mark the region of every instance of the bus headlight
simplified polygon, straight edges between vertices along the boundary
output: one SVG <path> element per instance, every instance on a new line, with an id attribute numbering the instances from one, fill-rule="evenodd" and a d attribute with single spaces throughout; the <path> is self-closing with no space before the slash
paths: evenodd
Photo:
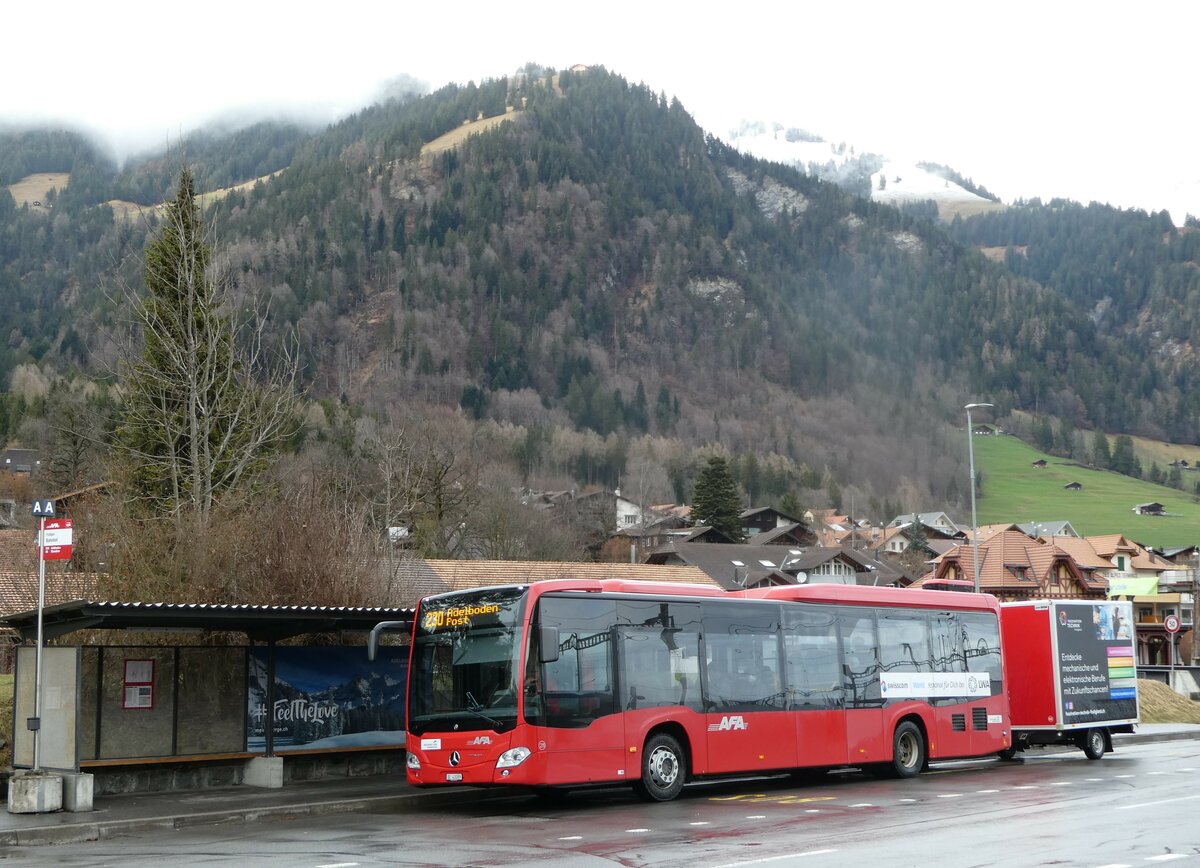
<path id="1" fill-rule="evenodd" d="M 501 754 L 497 761 L 496 768 L 500 769 L 516 767 L 523 763 L 532 753 L 527 747 L 519 746 L 510 749 Z"/>
<path id="2" fill-rule="evenodd" d="M 421 763 L 419 759 L 415 754 L 409 753 L 407 757 L 406 764 L 407 768 L 411 770 L 418 771 L 421 769 Z"/>

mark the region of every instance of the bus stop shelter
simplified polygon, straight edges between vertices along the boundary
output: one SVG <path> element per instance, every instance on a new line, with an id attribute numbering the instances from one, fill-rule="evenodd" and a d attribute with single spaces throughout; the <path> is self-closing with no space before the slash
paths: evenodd
<path id="1" fill-rule="evenodd" d="M 414 610 L 393 608 L 100 602 L 77 600 L 43 608 L 44 640 L 42 670 L 41 765 L 49 770 L 96 773 L 98 792 L 184 788 L 235 783 L 281 786 L 285 779 L 376 768 L 361 758 L 388 752 L 403 763 L 407 645 L 388 646 L 373 662 L 366 659 L 365 634 L 381 621 L 411 622 Z M 33 715 L 37 614 L 35 610 L 4 617 L 3 622 L 20 636 L 14 681 L 13 768 L 33 767 L 33 738 L 25 723 Z M 83 631 L 119 631 L 104 644 L 64 644 L 64 637 Z M 265 784 L 256 770 L 270 769 Z M 285 774 L 285 756 L 292 772 Z"/>

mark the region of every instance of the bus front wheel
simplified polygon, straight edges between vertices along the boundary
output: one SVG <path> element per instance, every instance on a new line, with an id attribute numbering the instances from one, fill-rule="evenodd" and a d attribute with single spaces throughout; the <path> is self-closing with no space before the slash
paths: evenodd
<path id="1" fill-rule="evenodd" d="M 657 733 L 648 739 L 643 750 L 641 768 L 641 779 L 635 785 L 635 789 L 643 798 L 653 801 L 669 801 L 678 796 L 682 789 L 685 781 L 686 771 L 684 752 L 678 741 L 672 736 L 666 733 Z"/>
<path id="2" fill-rule="evenodd" d="M 890 769 L 898 778 L 909 778 L 917 776 L 925 765 L 925 744 L 920 730 L 912 721 L 904 721 L 895 730 L 893 741 L 893 758 Z"/>

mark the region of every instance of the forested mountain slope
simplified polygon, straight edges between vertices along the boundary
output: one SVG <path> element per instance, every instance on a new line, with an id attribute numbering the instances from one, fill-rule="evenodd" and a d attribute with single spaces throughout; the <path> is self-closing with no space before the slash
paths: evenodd
<path id="1" fill-rule="evenodd" d="M 744 156 L 698 128 L 683 106 L 598 68 L 581 73 L 530 73 L 379 104 L 315 134 L 272 125 L 225 140 L 207 139 L 190 155 L 201 183 L 220 186 L 289 167 L 269 182 L 224 198 L 213 210 L 224 259 L 244 298 L 269 299 L 275 329 L 298 325 L 311 392 L 392 418 L 447 404 L 510 431 L 522 472 L 617 484 L 629 473 L 629 444 L 647 436 L 685 449 L 719 442 L 738 456 L 775 456 L 801 476 L 758 486 L 759 495 L 848 487 L 877 501 L 895 497 L 910 508 L 964 496 L 963 443 L 953 428 L 967 399 L 983 398 L 1007 408 L 1070 407 L 1077 426 L 1137 429 L 1143 414 L 1120 406 L 1154 407 L 1165 433 L 1182 440 L 1196 438 L 1196 395 L 1183 389 L 1193 369 L 1178 356 L 1150 353 L 1127 332 L 1095 316 L 1096 301 L 1062 287 L 1046 269 L 990 262 L 973 248 L 984 241 L 970 223 L 946 229 L 784 167 Z M 113 218 L 106 199 L 166 196 L 170 164 L 158 160 L 118 172 L 77 139 L 61 139 L 55 158 L 0 161 L 0 185 L 30 170 L 73 172 L 51 215 L 25 211 L 0 194 L 0 308 L 13 313 L 0 352 L 0 383 L 22 362 L 95 373 L 109 360 L 104 339 L 120 317 L 107 292 L 120 280 L 136 282 L 146 226 Z M 422 157 L 421 146 L 469 120 L 502 115 L 510 119 L 446 152 Z M 561 449 L 554 431 L 594 431 L 593 445 Z M 680 498 L 687 469 L 666 467 Z M 664 465 L 678 452 L 657 451 Z"/>

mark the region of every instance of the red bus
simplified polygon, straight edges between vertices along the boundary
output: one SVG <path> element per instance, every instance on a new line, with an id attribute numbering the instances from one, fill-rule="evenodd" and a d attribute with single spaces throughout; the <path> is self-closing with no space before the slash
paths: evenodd
<path id="1" fill-rule="evenodd" d="M 407 711 L 407 779 L 412 785 L 518 785 L 537 788 L 566 788 L 626 782 L 649 800 L 672 800 L 689 779 L 852 766 L 899 777 L 916 776 L 931 759 L 990 755 L 1012 747 L 996 598 L 972 593 L 817 584 L 727 593 L 716 588 L 613 580 L 555 580 L 524 586 L 495 587 L 428 597 L 419 604 L 413 628 Z"/>

